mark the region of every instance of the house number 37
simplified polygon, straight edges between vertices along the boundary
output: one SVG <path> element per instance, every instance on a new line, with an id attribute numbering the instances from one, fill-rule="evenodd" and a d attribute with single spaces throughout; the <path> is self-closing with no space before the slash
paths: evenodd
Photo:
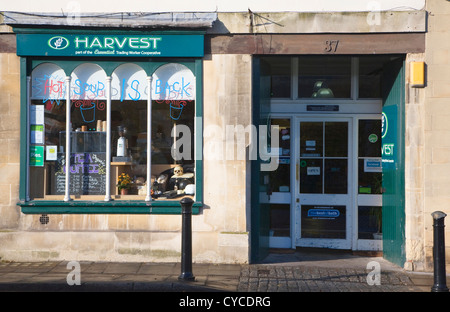
<path id="1" fill-rule="evenodd" d="M 326 41 L 325 42 L 325 49 L 324 47 L 325 52 L 330 53 L 336 52 L 337 51 L 338 43 L 339 45 L 339 40 L 328 40 Z"/>

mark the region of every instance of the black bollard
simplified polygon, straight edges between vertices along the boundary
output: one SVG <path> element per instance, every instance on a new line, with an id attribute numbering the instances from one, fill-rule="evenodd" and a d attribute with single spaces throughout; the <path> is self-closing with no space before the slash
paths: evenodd
<path id="1" fill-rule="evenodd" d="M 433 233 L 434 243 L 433 247 L 434 269 L 434 284 L 431 289 L 432 292 L 448 292 L 449 290 L 446 285 L 445 251 L 444 224 L 444 219 L 446 216 L 446 214 L 440 211 L 436 211 L 432 213 L 433 221 Z"/>
<path id="2" fill-rule="evenodd" d="M 181 274 L 177 279 L 187 281 L 194 281 L 195 278 L 192 272 L 192 228 L 191 224 L 192 208 L 194 201 L 188 197 L 184 197 L 180 202 L 182 209 L 182 239 L 181 253 L 182 251 L 181 260 Z"/>

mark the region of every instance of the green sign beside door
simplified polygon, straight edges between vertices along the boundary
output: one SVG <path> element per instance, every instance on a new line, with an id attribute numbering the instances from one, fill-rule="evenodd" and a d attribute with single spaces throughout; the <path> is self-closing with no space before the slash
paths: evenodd
<path id="1" fill-rule="evenodd" d="M 397 150 L 398 138 L 397 140 L 398 131 L 397 127 L 398 111 L 397 105 L 386 105 L 383 107 L 382 120 L 382 161 L 384 169 L 391 169 L 395 170 L 396 166 Z M 392 124 L 389 129 L 389 120 Z"/>
<path id="2" fill-rule="evenodd" d="M 385 66 L 383 76 L 383 103 L 382 126 L 382 165 L 383 179 L 382 177 L 383 191 L 382 198 L 383 204 L 382 211 L 383 255 L 388 260 L 402 267 L 406 261 L 405 250 L 405 187 L 404 148 L 404 90 L 405 86 L 404 61 L 401 57 L 392 61 Z"/>

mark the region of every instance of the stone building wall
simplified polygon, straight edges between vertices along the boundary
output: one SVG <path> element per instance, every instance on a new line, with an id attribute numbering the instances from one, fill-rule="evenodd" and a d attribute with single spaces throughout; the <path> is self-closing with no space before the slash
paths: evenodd
<path id="1" fill-rule="evenodd" d="M 450 104 L 450 1 L 426 0 L 428 15 L 428 31 L 426 35 L 426 51 L 425 55 L 427 84 L 424 90 L 424 108 L 421 112 L 424 123 L 424 153 L 423 162 L 424 206 L 424 217 L 423 225 L 425 234 L 424 235 L 425 265 L 426 269 L 432 269 L 433 225 L 431 213 L 435 211 L 442 211 L 450 216 Z M 447 269 L 450 266 L 450 240 L 449 217 L 447 217 L 445 232 Z"/>
<path id="2" fill-rule="evenodd" d="M 146 261 L 176 262 L 180 260 L 181 240 L 181 215 L 120 215 L 62 214 L 48 215 L 48 223 L 42 224 L 40 215 L 24 215 L 16 204 L 19 200 L 20 133 L 20 59 L 14 51 L 10 53 L 0 53 L 0 141 L 0 175 L 2 179 L 0 185 L 2 189 L 0 199 L 0 259 L 24 261 L 55 260 Z M 193 240 L 193 261 L 198 262 L 248 262 L 249 245 L 247 217 L 246 209 L 249 205 L 248 169 L 249 165 L 247 159 L 229 158 L 222 154 L 220 160 L 204 158 L 204 201 L 205 207 L 201 214 L 192 216 Z M 232 138 L 227 143 L 225 135 L 226 125 L 247 125 L 251 123 L 251 55 L 209 55 L 204 58 L 204 110 L 203 125 L 210 128 L 214 126 L 224 131 L 215 135 L 204 136 L 204 146 L 216 146 L 210 142 L 218 142 L 224 146 L 230 146 L 237 151 L 236 140 Z"/>
<path id="3" fill-rule="evenodd" d="M 17 228 L 19 224 L 20 213 L 19 208 L 15 205 L 19 198 L 19 178 L 20 156 L 19 152 L 20 140 L 20 109 L 19 105 L 20 97 L 20 59 L 14 52 L 10 52 L 0 53 L 0 178 L 0 216 L 0 230 L 7 231 L 12 228 Z"/>

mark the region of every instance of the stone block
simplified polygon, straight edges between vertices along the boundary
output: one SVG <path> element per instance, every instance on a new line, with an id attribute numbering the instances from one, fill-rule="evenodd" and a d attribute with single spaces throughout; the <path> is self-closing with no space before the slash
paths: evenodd
<path id="1" fill-rule="evenodd" d="M 431 96 L 433 97 L 444 98 L 449 98 L 450 96 L 450 82 L 443 80 L 433 80 L 432 89 L 431 93 L 432 92 Z"/>
<path id="2" fill-rule="evenodd" d="M 432 150 L 432 163 L 435 164 L 449 164 L 450 162 L 450 147 L 433 147 Z"/>
<path id="3" fill-rule="evenodd" d="M 430 64 L 436 65 L 441 64 L 445 64 L 445 65 L 449 64 L 449 50 L 447 49 L 437 49 L 437 50 L 429 52 L 428 53 L 432 55 L 431 58 Z"/>
<path id="4" fill-rule="evenodd" d="M 449 81 L 450 79 L 450 65 L 442 64 L 443 63 L 439 63 L 437 64 L 428 64 L 427 69 L 427 76 L 431 79 L 435 81 Z M 449 19 L 450 21 L 450 17 L 449 15 Z"/>
<path id="5" fill-rule="evenodd" d="M 249 240 L 248 233 L 244 232 L 245 233 L 224 232 L 218 234 L 218 245 L 221 246 L 227 246 L 244 247 L 248 247 L 249 243 Z"/>
<path id="6" fill-rule="evenodd" d="M 433 49 L 446 50 L 450 49 L 450 41 L 446 39 L 449 35 L 445 32 L 428 32 L 426 36 L 426 43 L 427 51 L 433 51 Z"/>
<path id="7" fill-rule="evenodd" d="M 450 114 L 446 114 L 446 112 L 436 112 L 436 113 L 432 115 L 432 130 L 447 130 L 449 135 L 450 135 Z M 450 112 L 450 108 L 449 108 L 447 112 Z"/>
<path id="8" fill-rule="evenodd" d="M 19 181 L 19 171 L 20 167 L 19 164 L 1 163 L 0 164 L 0 177 L 1 175 L 3 181 L 15 181 L 13 182 Z"/>
<path id="9" fill-rule="evenodd" d="M 19 75 L 20 73 L 20 57 L 18 56 L 14 53 L 9 53 L 7 54 L 8 58 L 8 73 L 12 75 Z"/>
<path id="10" fill-rule="evenodd" d="M 426 7 L 425 9 L 434 15 L 445 14 L 450 14 L 450 5 L 449 3 L 438 0 L 427 0 L 426 3 Z"/>

